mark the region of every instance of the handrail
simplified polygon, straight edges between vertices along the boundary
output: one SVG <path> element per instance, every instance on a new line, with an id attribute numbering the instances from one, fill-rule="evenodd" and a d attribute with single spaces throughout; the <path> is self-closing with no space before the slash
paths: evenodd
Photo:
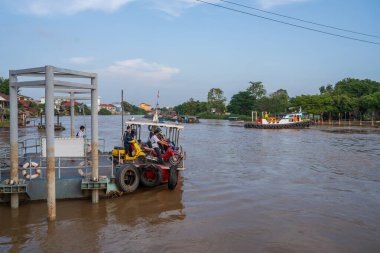
<path id="1" fill-rule="evenodd" d="M 55 166 L 55 170 L 57 174 L 57 179 L 61 179 L 63 171 L 68 169 L 75 170 L 70 177 L 76 177 L 81 178 L 77 171 L 79 168 L 79 163 L 84 161 L 83 169 L 86 176 L 91 170 L 91 166 L 89 166 L 87 162 L 90 160 L 88 156 L 84 157 L 69 157 L 71 158 L 63 157 L 56 157 Z M 46 180 L 46 177 L 42 176 L 46 174 L 46 158 L 41 156 L 37 156 L 33 157 L 29 157 L 19 161 L 24 163 L 28 162 L 30 164 L 35 161 L 38 165 L 38 169 L 42 170 L 41 176 L 35 179 L 27 179 L 27 181 L 35 180 L 37 179 L 42 180 L 40 179 Z M 106 173 L 108 177 L 113 175 L 113 164 L 112 159 L 103 165 L 98 165 L 99 169 L 103 168 L 108 169 Z M 0 167 L 0 184 L 3 179 L 3 174 L 11 172 L 9 167 Z M 99 158 L 106 160 L 108 160 L 110 154 L 99 154 Z M 26 169 L 28 174 L 31 175 L 34 173 L 34 168 L 30 167 Z M 63 165 L 65 161 L 70 161 L 75 163 L 71 166 L 67 165 Z M 0 163 L 2 159 L 10 159 L 10 157 L 0 158 Z M 21 165 L 21 163 L 19 168 L 22 169 Z M 20 173 L 20 179 L 22 177 Z M 21 170 L 19 172 L 21 173 Z"/>

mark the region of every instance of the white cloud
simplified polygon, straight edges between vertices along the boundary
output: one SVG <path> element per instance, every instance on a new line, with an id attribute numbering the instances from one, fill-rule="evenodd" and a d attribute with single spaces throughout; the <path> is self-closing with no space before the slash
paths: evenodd
<path id="1" fill-rule="evenodd" d="M 311 0 L 256 0 L 257 3 L 261 8 L 266 9 L 270 9 L 276 6 L 292 4 L 306 2 Z"/>
<path id="2" fill-rule="evenodd" d="M 8 0 L 8 3 L 24 12 L 25 13 L 40 16 L 45 16 L 61 14 L 62 15 L 73 15 L 77 13 L 90 10 L 94 11 L 113 12 L 132 2 L 137 2 L 137 0 L 22 0 L 14 1 Z M 163 12 L 171 16 L 179 16 L 186 10 L 195 6 L 204 5 L 204 3 L 193 0 L 140 0 L 140 3 L 142 3 L 147 7 L 153 8 Z M 310 0 L 251 0 L 256 2 L 262 9 L 269 9 L 276 6 L 312 1 Z M 224 3 L 217 0 L 204 0 L 210 3 L 222 4 Z"/>
<path id="3" fill-rule="evenodd" d="M 189 8 L 193 7 L 197 5 L 204 4 L 204 3 L 198 1 L 192 0 L 147 0 L 145 1 L 150 2 L 154 4 L 154 8 L 164 12 L 172 16 L 180 16 L 182 12 Z M 210 3 L 222 3 L 218 0 L 204 0 Z"/>
<path id="4" fill-rule="evenodd" d="M 194 6 L 195 5 L 200 2 L 197 2 L 193 0 L 171 0 L 173 1 L 167 0 L 153 0 L 155 1 L 150 1 L 154 3 L 154 8 L 164 12 L 172 16 L 179 16 L 184 10 Z"/>
<path id="5" fill-rule="evenodd" d="M 25 0 L 19 2 L 25 12 L 30 13 L 34 15 L 39 15 L 43 16 L 46 15 L 61 14 L 70 15 L 75 14 L 79 12 L 90 10 L 94 10 L 108 12 L 112 12 L 117 10 L 123 6 L 136 0 L 31 0 L 25 1 Z"/>
<path id="6" fill-rule="evenodd" d="M 68 62 L 75 65 L 79 65 L 88 64 L 94 61 L 94 58 L 92 57 L 72 57 L 68 59 Z"/>
<path id="7" fill-rule="evenodd" d="M 118 61 L 102 70 L 101 71 L 104 75 L 116 77 L 125 77 L 140 81 L 145 81 L 160 82 L 169 80 L 181 71 L 177 68 L 167 66 L 156 63 L 147 62 L 142 59 L 130 59 L 128 60 Z"/>
<path id="8" fill-rule="evenodd" d="M 15 8 L 19 9 L 25 13 L 40 16 L 48 16 L 60 14 L 63 15 L 73 15 L 80 12 L 92 10 L 94 11 L 113 12 L 130 3 L 138 1 L 136 0 L 20 0 L 14 1 L 8 0 L 8 3 Z M 171 16 L 179 16 L 187 9 L 201 4 L 203 3 L 193 0 L 140 0 L 139 3 L 141 3 L 148 8 L 153 8 L 163 12 Z M 220 0 L 206 0 L 207 2 L 214 3 L 220 3 Z"/>

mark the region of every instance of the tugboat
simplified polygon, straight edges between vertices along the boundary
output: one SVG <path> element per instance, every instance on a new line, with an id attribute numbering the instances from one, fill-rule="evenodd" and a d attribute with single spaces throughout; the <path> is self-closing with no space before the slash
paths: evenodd
<path id="1" fill-rule="evenodd" d="M 256 122 L 253 122 L 244 124 L 245 129 L 246 128 L 269 129 L 280 129 L 301 128 L 305 128 L 310 126 L 311 125 L 315 123 L 309 119 L 306 119 L 304 116 L 305 113 L 300 110 L 299 112 L 289 113 L 280 118 L 272 117 L 257 118 Z"/>

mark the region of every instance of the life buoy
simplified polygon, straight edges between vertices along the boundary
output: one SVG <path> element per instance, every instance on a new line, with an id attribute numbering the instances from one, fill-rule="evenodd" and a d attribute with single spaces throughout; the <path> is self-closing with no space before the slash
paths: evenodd
<path id="1" fill-rule="evenodd" d="M 85 165 L 85 161 L 83 161 L 79 163 L 79 165 L 78 172 L 81 177 L 86 177 L 91 175 L 91 172 L 87 173 L 84 173 L 83 170 L 83 166 Z M 87 161 L 87 165 L 91 165 L 91 161 Z"/>
<path id="2" fill-rule="evenodd" d="M 30 179 L 34 179 L 40 176 L 41 173 L 41 169 L 39 169 L 39 165 L 37 163 L 33 162 L 27 162 L 21 167 L 23 167 L 22 174 L 25 178 Z M 35 174 L 30 175 L 27 173 L 27 169 L 30 168 L 36 169 L 35 170 Z"/>

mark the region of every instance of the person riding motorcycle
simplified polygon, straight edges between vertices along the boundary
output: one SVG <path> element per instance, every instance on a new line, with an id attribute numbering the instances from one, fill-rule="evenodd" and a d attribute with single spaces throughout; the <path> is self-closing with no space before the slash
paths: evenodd
<path id="1" fill-rule="evenodd" d="M 160 145 L 167 146 L 169 145 L 164 140 L 160 140 L 159 135 L 160 131 L 161 132 L 159 128 L 158 128 L 154 130 L 154 133 L 150 139 L 151 145 L 152 143 L 152 148 L 154 149 L 157 154 L 158 162 L 160 164 L 164 164 L 164 161 L 163 163 L 160 147 Z"/>

